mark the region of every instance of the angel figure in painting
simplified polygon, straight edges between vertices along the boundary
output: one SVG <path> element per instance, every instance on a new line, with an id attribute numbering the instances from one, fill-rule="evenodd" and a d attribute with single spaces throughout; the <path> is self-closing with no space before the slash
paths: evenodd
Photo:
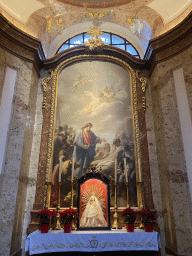
<path id="1" fill-rule="evenodd" d="M 96 196 L 92 195 L 89 200 L 83 213 L 81 220 L 80 225 L 84 227 L 103 227 L 107 226 L 107 223 L 104 217 L 102 209 L 98 200 Z"/>

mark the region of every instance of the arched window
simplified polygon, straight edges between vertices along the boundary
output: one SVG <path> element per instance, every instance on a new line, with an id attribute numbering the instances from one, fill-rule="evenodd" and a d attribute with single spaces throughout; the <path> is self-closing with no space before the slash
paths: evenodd
<path id="1" fill-rule="evenodd" d="M 117 47 L 124 50 L 128 52 L 137 58 L 140 58 L 138 51 L 135 48 L 131 43 L 126 40 L 126 39 L 114 34 L 105 32 L 105 33 L 100 36 L 103 42 L 110 45 Z M 72 47 L 80 45 L 85 43 L 89 41 L 90 35 L 85 32 L 82 33 L 77 35 L 69 39 L 63 43 L 60 47 L 57 52 L 58 53 L 68 48 L 72 48 Z"/>

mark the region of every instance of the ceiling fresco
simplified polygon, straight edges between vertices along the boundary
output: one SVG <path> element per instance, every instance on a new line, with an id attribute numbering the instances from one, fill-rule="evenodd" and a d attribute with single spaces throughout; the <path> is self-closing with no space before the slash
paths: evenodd
<path id="1" fill-rule="evenodd" d="M 134 35 L 141 43 L 145 48 L 149 41 L 151 39 L 158 36 L 167 31 L 179 23 L 188 15 L 192 8 L 191 4 L 192 0 L 183 0 L 182 3 L 178 0 L 174 0 L 174 7 L 173 4 L 173 0 L 166 1 L 166 6 L 164 0 L 98 0 L 32 0 L 23 0 L 17 1 L 17 5 L 10 0 L 0 0 L 0 12 L 13 24 L 27 33 L 41 40 L 46 54 L 56 38 L 61 36 L 67 28 L 73 27 L 78 24 L 83 26 L 88 23 L 99 26 L 109 23 L 113 29 L 113 24 L 120 26 L 123 29 L 127 29 L 127 35 Z M 175 17 L 175 13 L 181 14 L 170 22 L 167 22 Z M 167 8 L 165 12 L 162 6 Z M 19 2 L 22 8 L 19 8 Z M 160 6 L 160 2 L 164 5 Z M 170 2 L 170 7 L 167 3 Z"/>

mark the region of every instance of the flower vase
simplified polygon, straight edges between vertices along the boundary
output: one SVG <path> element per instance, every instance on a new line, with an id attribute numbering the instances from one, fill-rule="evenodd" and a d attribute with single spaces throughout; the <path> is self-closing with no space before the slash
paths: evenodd
<path id="1" fill-rule="evenodd" d="M 40 227 L 41 233 L 48 233 L 49 228 L 50 224 L 40 224 Z"/>
<path id="2" fill-rule="evenodd" d="M 72 224 L 68 223 L 65 223 L 64 226 L 64 233 L 71 233 L 72 229 Z"/>
<path id="3" fill-rule="evenodd" d="M 127 223 L 126 224 L 126 228 L 127 232 L 134 232 L 134 222 L 133 224 Z"/>
<path id="4" fill-rule="evenodd" d="M 144 224 L 145 232 L 153 232 L 153 223 L 151 222 L 145 222 Z"/>

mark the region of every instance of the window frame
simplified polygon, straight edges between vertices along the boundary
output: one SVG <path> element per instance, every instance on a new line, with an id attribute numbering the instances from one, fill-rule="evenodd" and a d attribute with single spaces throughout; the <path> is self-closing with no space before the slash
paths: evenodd
<path id="1" fill-rule="evenodd" d="M 125 46 L 125 51 L 126 51 L 132 55 L 133 56 L 137 58 L 141 59 L 141 58 L 137 50 L 129 41 L 122 37 L 116 34 L 109 32 L 104 32 L 104 34 L 109 34 L 110 41 L 109 45 L 114 46 L 122 50 L 122 48 L 116 46 L 121 45 Z M 68 45 L 67 49 L 70 48 L 77 46 L 79 46 L 83 44 L 72 44 L 71 45 L 70 40 L 71 40 L 75 37 L 82 35 L 83 39 L 83 43 L 84 45 L 85 41 L 85 35 L 89 33 L 86 32 L 82 32 L 82 33 L 76 35 L 72 37 L 67 39 L 58 49 L 56 53 L 56 54 L 62 51 L 59 50 L 65 45 Z M 113 35 L 119 38 L 124 40 L 124 43 L 120 43 L 116 44 L 112 43 L 112 37 Z M 137 54 L 132 54 L 128 51 L 127 50 L 127 45 L 130 45 L 134 49 Z"/>

